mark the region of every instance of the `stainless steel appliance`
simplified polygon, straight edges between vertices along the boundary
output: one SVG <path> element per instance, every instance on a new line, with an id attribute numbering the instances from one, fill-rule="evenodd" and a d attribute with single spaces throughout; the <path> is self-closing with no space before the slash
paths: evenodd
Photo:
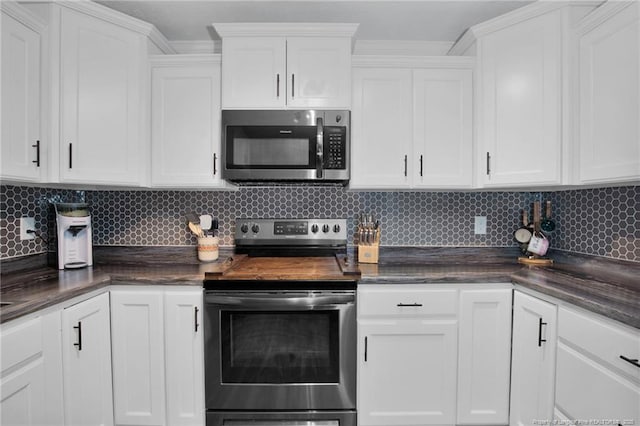
<path id="1" fill-rule="evenodd" d="M 256 425 L 356 426 L 356 282 L 353 277 L 342 275 L 336 266 L 336 253 L 344 252 L 346 245 L 346 220 L 257 220 L 243 219 L 237 221 L 236 244 L 250 253 L 246 257 L 248 271 L 236 270 L 222 274 L 215 279 L 206 275 L 204 300 L 206 426 L 237 425 Z M 307 257 L 270 257 L 283 253 L 280 249 L 286 247 L 293 250 L 304 250 Z M 297 278 L 288 279 L 287 270 Z M 306 273 L 299 272 L 306 267 Z"/>
<path id="2" fill-rule="evenodd" d="M 267 181 L 284 182 L 301 181 L 321 183 L 347 183 L 350 176 L 349 166 L 350 158 L 350 111 L 343 110 L 222 110 L 222 178 L 239 183 Z"/>

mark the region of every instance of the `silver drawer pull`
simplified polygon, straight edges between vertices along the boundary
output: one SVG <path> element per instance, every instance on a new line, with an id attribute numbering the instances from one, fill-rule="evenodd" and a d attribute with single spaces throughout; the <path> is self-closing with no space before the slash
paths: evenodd
<path id="1" fill-rule="evenodd" d="M 422 307 L 423 305 L 419 303 L 412 303 L 408 304 L 404 303 L 398 303 L 397 306 L 400 307 Z"/>

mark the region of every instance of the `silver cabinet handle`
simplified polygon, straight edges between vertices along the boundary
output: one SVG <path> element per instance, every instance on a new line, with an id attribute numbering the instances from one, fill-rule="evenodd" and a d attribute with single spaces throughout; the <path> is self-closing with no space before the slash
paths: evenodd
<path id="1" fill-rule="evenodd" d="M 295 74 L 292 74 L 292 79 L 291 77 L 292 82 L 291 86 L 292 100 L 295 96 Z"/>
<path id="2" fill-rule="evenodd" d="M 215 152 L 213 155 L 213 175 L 215 176 L 217 173 L 217 155 Z"/>
<path id="3" fill-rule="evenodd" d="M 280 73 L 276 74 L 276 97 L 279 98 L 280 94 L 280 89 L 279 91 L 280 85 Z"/>
<path id="4" fill-rule="evenodd" d="M 407 165 L 408 157 L 406 154 L 404 157 L 404 176 L 407 177 L 407 173 L 408 173 L 407 169 Z"/>
<path id="5" fill-rule="evenodd" d="M 397 306 L 400 307 L 422 307 L 423 305 L 424 304 L 416 303 L 409 303 L 411 304 L 403 303 L 398 303 Z"/>

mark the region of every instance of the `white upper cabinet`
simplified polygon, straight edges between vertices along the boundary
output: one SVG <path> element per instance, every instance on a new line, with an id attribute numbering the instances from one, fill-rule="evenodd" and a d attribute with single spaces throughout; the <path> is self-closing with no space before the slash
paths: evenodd
<path id="1" fill-rule="evenodd" d="M 284 107 L 286 96 L 286 48 L 286 40 L 282 37 L 261 38 L 246 37 L 230 38 L 223 39 L 222 71 L 223 78 L 222 91 L 222 103 L 224 108 L 245 108 L 249 107 L 276 108 Z"/>
<path id="2" fill-rule="evenodd" d="M 2 2 L 1 26 L 2 36 L 1 54 L 2 58 L 2 122 L 1 149 L 1 173 L 3 180 L 27 181 L 36 182 L 41 180 L 46 162 L 44 155 L 44 145 L 45 141 L 42 137 L 41 118 L 42 95 L 41 86 L 41 34 L 44 30 L 44 24 L 13 2 Z"/>
<path id="3" fill-rule="evenodd" d="M 471 188 L 473 181 L 472 82 L 473 61 L 466 58 L 441 58 L 418 60 L 407 58 L 386 59 L 378 57 L 357 58 L 353 73 L 352 147 L 353 156 L 350 187 L 356 189 L 464 188 Z"/>
<path id="4" fill-rule="evenodd" d="M 146 45 L 142 35 L 91 16 L 60 7 L 60 180 L 64 182 L 107 184 L 124 184 L 139 185 L 142 175 L 142 117 L 142 74 L 146 61 Z"/>
<path id="5" fill-rule="evenodd" d="M 409 187 L 409 169 L 413 162 L 409 165 L 408 158 L 412 148 L 412 75 L 410 69 L 354 68 L 353 75 L 352 145 L 352 170 L 350 184 L 350 188 L 372 188 L 389 189 Z"/>
<path id="6" fill-rule="evenodd" d="M 526 20 L 491 33 L 478 40 L 479 73 L 478 128 L 478 177 L 480 184 L 486 187 L 497 186 L 517 186 L 559 184 L 561 180 L 562 140 L 562 19 L 560 12 L 556 11 Z"/>
<path id="7" fill-rule="evenodd" d="M 421 188 L 471 188 L 473 181 L 473 171 L 472 69 L 421 69 L 413 71 L 413 123 L 414 165 L 416 156 L 418 160 L 417 169 L 413 174 L 414 186 Z"/>
<path id="8" fill-rule="evenodd" d="M 163 55 L 153 57 L 151 61 L 151 184 L 155 187 L 219 187 L 224 185 L 220 175 L 221 166 L 220 149 L 221 132 L 220 127 L 220 63 L 218 55 Z"/>
<path id="9" fill-rule="evenodd" d="M 636 2 L 609 2 L 585 19 L 579 29 L 579 135 L 577 139 L 579 159 L 578 183 L 584 184 L 606 182 L 640 181 L 640 5 Z"/>
<path id="10" fill-rule="evenodd" d="M 222 39 L 222 107 L 226 109 L 279 108 L 325 108 L 350 109 L 351 81 L 351 37 L 358 25 L 348 24 L 213 24 Z"/>
<path id="11" fill-rule="evenodd" d="M 298 108 L 349 108 L 351 104 L 351 42 L 350 38 L 304 37 L 292 37 L 287 39 L 287 106 Z"/>

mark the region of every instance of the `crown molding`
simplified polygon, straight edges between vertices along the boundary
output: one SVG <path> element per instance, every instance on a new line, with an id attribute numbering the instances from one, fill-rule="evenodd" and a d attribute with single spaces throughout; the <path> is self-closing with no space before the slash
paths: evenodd
<path id="1" fill-rule="evenodd" d="M 64 0 L 53 3 L 64 7 L 105 21 L 110 23 L 133 31 L 145 36 L 161 50 L 165 53 L 176 53 L 167 40 L 156 27 L 151 24 L 88 0 Z"/>
<path id="2" fill-rule="evenodd" d="M 221 38 L 232 36 L 240 37 L 245 36 L 266 36 L 275 37 L 298 36 L 303 37 L 307 36 L 324 37 L 353 37 L 359 25 L 351 23 L 212 23 L 213 28 Z"/>
<path id="3" fill-rule="evenodd" d="M 170 55 L 150 55 L 149 59 L 151 66 L 155 67 L 189 65 L 200 65 L 204 64 L 219 65 L 221 64 L 221 54 L 172 54 Z"/>
<path id="4" fill-rule="evenodd" d="M 458 40 L 457 40 L 448 53 L 450 55 L 463 55 L 465 51 L 470 48 L 477 39 L 492 33 L 527 20 L 562 8 L 568 6 L 596 6 L 602 3 L 602 1 L 577 1 L 566 0 L 562 1 L 539 1 L 514 10 L 505 14 L 473 26 L 466 30 Z"/>
<path id="5" fill-rule="evenodd" d="M 47 28 L 47 23 L 39 17 L 14 1 L 6 0 L 2 0 L 0 3 L 0 10 L 29 28 L 36 32 L 41 33 Z"/>
<path id="6" fill-rule="evenodd" d="M 385 55 L 408 56 L 443 56 L 447 54 L 454 42 L 438 41 L 406 40 L 356 40 L 353 55 Z"/>
<path id="7" fill-rule="evenodd" d="M 177 40 L 175 41 L 169 41 L 169 43 L 174 50 L 179 54 L 214 54 L 221 53 L 222 44 L 220 40 Z"/>
<path id="8" fill-rule="evenodd" d="M 636 7 L 636 13 L 640 20 L 640 6 L 637 0 L 635 1 L 615 1 L 609 0 L 594 10 L 582 19 L 576 26 L 576 30 L 579 35 L 583 35 L 589 32 L 623 10 L 629 7 Z"/>
<path id="9" fill-rule="evenodd" d="M 425 56 L 421 57 L 417 56 L 391 55 L 354 55 L 352 58 L 352 68 L 413 68 L 454 68 L 473 69 L 475 65 L 475 58 L 466 56 Z"/>

